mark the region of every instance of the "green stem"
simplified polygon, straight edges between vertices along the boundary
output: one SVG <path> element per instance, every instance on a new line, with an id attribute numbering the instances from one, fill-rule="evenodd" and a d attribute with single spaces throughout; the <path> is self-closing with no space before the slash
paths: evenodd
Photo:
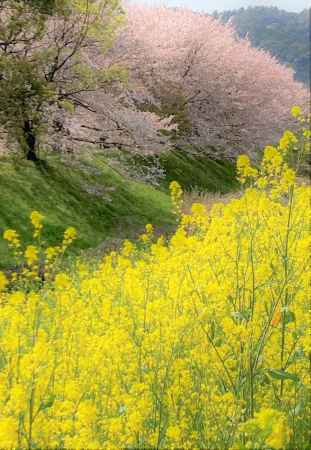
<path id="1" fill-rule="evenodd" d="M 281 370 L 284 370 L 285 346 L 286 342 L 286 308 L 288 304 L 288 285 L 287 287 L 288 279 L 288 274 L 289 270 L 288 263 L 288 254 L 289 238 L 293 206 L 294 186 L 291 186 L 289 196 L 289 210 L 287 224 L 287 229 L 285 243 L 284 266 L 284 275 L 285 291 L 283 307 L 282 315 L 281 317 L 282 321 L 281 340 Z M 280 397 L 284 396 L 283 395 L 284 387 L 284 379 L 281 379 L 280 386 Z"/>

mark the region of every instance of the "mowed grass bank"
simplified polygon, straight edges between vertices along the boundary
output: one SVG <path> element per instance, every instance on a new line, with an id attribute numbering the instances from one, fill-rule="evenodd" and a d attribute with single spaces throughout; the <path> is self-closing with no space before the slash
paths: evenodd
<path id="1" fill-rule="evenodd" d="M 194 157 L 181 152 L 163 154 L 159 159 L 165 174 L 158 187 L 131 179 L 131 169 L 127 175 L 127 166 L 134 161 L 136 166 L 146 162 L 146 158 L 141 159 L 128 154 L 123 164 L 123 171 L 111 166 L 106 156 L 98 152 L 94 153 L 87 152 L 74 156 L 46 155 L 44 164 L 37 166 L 30 162 L 4 157 L 0 158 L 0 269 L 8 268 L 16 264 L 2 238 L 4 230 L 10 228 L 16 229 L 28 244 L 31 240 L 31 230 L 29 224 L 29 216 L 32 210 L 37 210 L 45 216 L 44 238 L 50 246 L 58 243 L 64 230 L 69 226 L 74 226 L 78 232 L 78 238 L 71 250 L 72 254 L 79 254 L 82 250 L 99 247 L 99 255 L 108 248 L 117 247 L 124 238 L 135 238 L 140 234 L 147 223 L 152 223 L 158 232 L 170 234 L 176 228 L 176 221 L 172 211 L 169 193 L 169 183 L 174 180 L 178 181 L 185 191 L 226 193 L 235 190 L 238 185 L 235 178 L 234 163 L 217 161 Z"/>
<path id="2" fill-rule="evenodd" d="M 10 267 L 14 262 L 2 237 L 4 230 L 10 228 L 16 229 L 26 241 L 31 241 L 31 232 L 28 218 L 31 211 L 37 210 L 46 216 L 44 237 L 49 244 L 57 244 L 67 226 L 75 226 L 79 236 L 72 250 L 75 254 L 84 249 L 97 246 L 105 241 L 135 236 L 140 233 L 146 223 L 150 222 L 162 230 L 172 230 L 175 223 L 169 195 L 150 186 L 124 178 L 106 164 L 104 159 L 99 157 L 70 160 L 64 160 L 54 156 L 48 158 L 45 165 L 39 168 L 32 163 L 24 161 L 14 162 L 8 158 L 0 158 L 0 268 Z"/>

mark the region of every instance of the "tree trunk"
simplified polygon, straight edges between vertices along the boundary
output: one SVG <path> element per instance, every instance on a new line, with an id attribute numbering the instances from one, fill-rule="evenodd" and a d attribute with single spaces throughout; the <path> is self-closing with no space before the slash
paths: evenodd
<path id="1" fill-rule="evenodd" d="M 26 151 L 26 158 L 27 160 L 36 162 L 38 159 L 36 152 L 36 138 L 34 130 L 32 126 L 31 121 L 28 120 L 24 122 L 24 125 L 23 130 L 25 143 Z"/>

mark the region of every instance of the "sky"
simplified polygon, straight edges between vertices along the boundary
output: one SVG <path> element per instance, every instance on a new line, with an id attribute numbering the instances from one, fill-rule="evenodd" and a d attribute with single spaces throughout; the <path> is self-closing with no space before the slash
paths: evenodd
<path id="1" fill-rule="evenodd" d="M 135 0 L 135 3 L 157 4 L 158 3 L 170 6 L 184 6 L 196 10 L 205 11 L 211 13 L 216 10 L 221 11 L 229 9 L 236 9 L 241 7 L 254 6 L 276 6 L 281 9 L 298 12 L 311 6 L 311 0 Z"/>

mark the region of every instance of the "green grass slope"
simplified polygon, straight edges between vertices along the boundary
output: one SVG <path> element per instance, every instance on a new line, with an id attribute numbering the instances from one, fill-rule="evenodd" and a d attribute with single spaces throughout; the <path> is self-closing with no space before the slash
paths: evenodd
<path id="1" fill-rule="evenodd" d="M 162 230 L 169 230 L 173 228 L 174 222 L 169 195 L 144 184 L 124 178 L 106 164 L 104 159 L 99 157 L 81 160 L 61 161 L 60 157 L 48 157 L 46 166 L 38 168 L 29 162 L 23 161 L 16 163 L 9 159 L 0 158 L 0 268 L 6 268 L 14 263 L 2 238 L 3 231 L 8 228 L 16 229 L 26 241 L 32 240 L 28 217 L 32 210 L 37 210 L 46 216 L 44 233 L 44 237 L 51 245 L 59 242 L 66 227 L 73 226 L 77 228 L 79 237 L 72 250 L 77 254 L 79 250 L 97 246 L 105 241 L 134 237 L 141 232 L 145 224 L 150 222 Z"/>
<path id="2" fill-rule="evenodd" d="M 193 155 L 184 151 L 176 151 L 163 154 L 160 158 L 161 165 L 166 172 L 166 176 L 164 182 L 164 186 L 167 186 L 170 182 L 175 180 L 179 182 L 185 191 L 191 191 L 193 190 L 225 194 L 234 190 L 238 189 L 239 185 L 236 178 L 236 172 L 234 163 L 228 160 L 213 160 L 205 156 Z"/>
<path id="3" fill-rule="evenodd" d="M 37 167 L 33 163 L 22 160 L 18 161 L 10 158 L 0 158 L 0 269 L 13 266 L 14 262 L 2 237 L 5 229 L 12 228 L 19 232 L 26 243 L 31 243 L 31 229 L 28 218 L 32 210 L 37 210 L 45 216 L 44 238 L 48 244 L 55 245 L 61 240 L 64 230 L 69 226 L 75 226 L 78 232 L 78 238 L 71 250 L 72 254 L 78 254 L 81 250 L 97 248 L 100 255 L 106 249 L 118 246 L 123 239 L 137 237 L 147 223 L 152 223 L 160 232 L 170 233 L 177 224 L 172 212 L 168 186 L 172 180 L 178 181 L 185 191 L 228 193 L 238 188 L 233 162 L 215 161 L 189 155 L 184 152 L 172 152 L 161 155 L 158 161 L 164 170 L 165 176 L 158 187 L 131 179 L 130 165 L 134 164 L 136 170 L 140 164 L 153 164 L 155 160 L 137 155 L 127 154 L 123 163 L 126 169 L 119 171 L 108 164 L 109 158 L 99 152 L 93 153 L 85 152 L 84 156 L 68 157 L 56 155 L 46 155 L 46 163 Z M 91 255 L 99 254 L 92 250 Z"/>
<path id="4" fill-rule="evenodd" d="M 148 178 L 148 173 L 153 174 L 153 167 L 162 170 L 165 176 L 157 180 L 160 188 L 167 192 L 171 181 L 178 181 L 184 190 L 188 192 L 194 191 L 219 193 L 224 194 L 240 188 L 236 178 L 236 167 L 234 161 L 224 160 L 215 160 L 210 158 L 205 155 L 195 155 L 184 150 L 177 150 L 164 152 L 158 156 L 148 156 L 121 150 L 123 151 L 113 149 L 108 154 L 111 160 L 119 161 L 120 165 L 126 168 L 126 172 L 133 176 L 138 174 L 142 177 Z"/>

